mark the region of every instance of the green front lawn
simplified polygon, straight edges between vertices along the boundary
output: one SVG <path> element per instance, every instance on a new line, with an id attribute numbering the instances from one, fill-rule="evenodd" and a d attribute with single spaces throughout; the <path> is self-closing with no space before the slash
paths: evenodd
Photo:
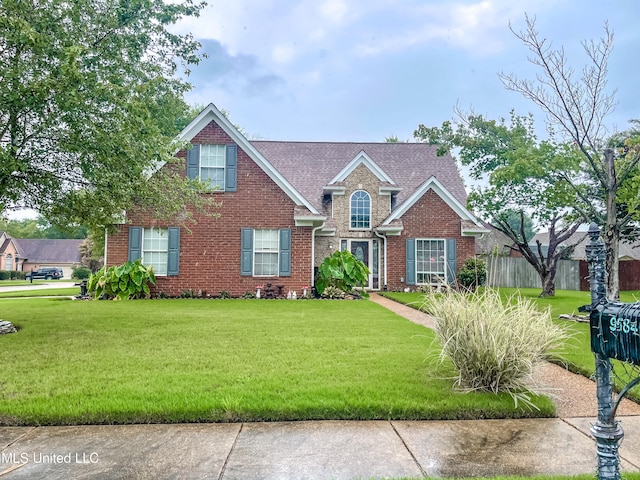
<path id="1" fill-rule="evenodd" d="M 369 301 L 169 300 L 119 302 L 54 299 L 8 300 L 1 300 L 2 316 L 20 328 L 18 333 L 0 337 L 3 365 L 0 377 L 0 425 L 145 423 L 150 422 L 256 421 L 323 419 L 426 419 L 495 418 L 554 415 L 554 407 L 547 397 L 533 398 L 540 411 L 515 408 L 510 396 L 484 393 L 467 394 L 453 391 L 451 367 L 433 360 L 438 351 L 432 331 L 408 321 Z"/>
<path id="2" fill-rule="evenodd" d="M 38 280 L 34 280 L 32 284 L 29 280 L 0 280 L 0 287 L 5 286 L 25 286 L 43 284 L 51 282 L 52 281 Z"/>
<path id="3" fill-rule="evenodd" d="M 565 326 L 570 330 L 572 338 L 566 344 L 561 356 L 570 370 L 588 377 L 594 376 L 595 368 L 594 356 L 591 351 L 590 342 L 590 331 L 589 324 L 563 320 L 558 318 L 560 314 L 579 314 L 578 310 L 580 306 L 590 304 L 590 292 L 563 290 L 557 290 L 554 297 L 539 298 L 540 289 L 531 289 L 499 288 L 501 295 L 505 300 L 517 292 L 523 297 L 533 300 L 541 309 L 550 307 L 552 315 L 555 321 Z M 384 292 L 384 296 L 418 309 L 423 307 L 424 295 L 420 293 Z M 629 371 L 630 366 L 614 360 L 615 373 L 614 378 L 618 391 L 634 377 L 638 375 L 638 372 Z M 620 299 L 624 302 L 634 302 L 640 300 L 640 291 L 621 292 Z M 640 403 L 640 387 L 636 387 L 626 395 Z"/>
<path id="4" fill-rule="evenodd" d="M 32 289 L 28 290 L 28 289 L 18 291 L 4 292 L 0 291 L 0 298 L 18 298 L 31 297 L 54 296 L 77 296 L 80 292 L 80 287 L 69 287 L 71 288 Z"/>

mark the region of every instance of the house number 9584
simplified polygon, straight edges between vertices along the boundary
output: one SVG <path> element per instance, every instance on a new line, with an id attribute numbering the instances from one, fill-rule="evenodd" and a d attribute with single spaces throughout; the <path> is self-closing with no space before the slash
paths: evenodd
<path id="1" fill-rule="evenodd" d="M 637 319 L 632 320 L 628 318 L 618 318 L 614 316 L 610 318 L 609 323 L 609 328 L 611 332 L 615 332 L 630 333 L 638 334 L 639 332 Z"/>

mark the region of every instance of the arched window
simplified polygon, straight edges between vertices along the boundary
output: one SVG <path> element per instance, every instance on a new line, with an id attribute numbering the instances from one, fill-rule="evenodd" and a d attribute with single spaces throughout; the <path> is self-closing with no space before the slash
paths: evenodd
<path id="1" fill-rule="evenodd" d="M 5 266 L 5 270 L 13 270 L 13 259 L 11 254 L 7 254 L 6 257 Z"/>
<path id="2" fill-rule="evenodd" d="M 366 191 L 358 190 L 352 194 L 350 204 L 351 219 L 350 224 L 350 228 L 355 229 L 370 229 L 371 203 L 370 196 Z"/>

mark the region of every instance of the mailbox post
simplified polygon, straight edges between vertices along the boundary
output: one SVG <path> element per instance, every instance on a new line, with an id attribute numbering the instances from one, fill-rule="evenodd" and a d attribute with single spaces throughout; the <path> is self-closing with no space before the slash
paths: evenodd
<path id="1" fill-rule="evenodd" d="M 596 440 L 598 463 L 598 480 L 619 480 L 619 445 L 625 433 L 615 419 L 615 414 L 618 404 L 628 389 L 637 384 L 640 379 L 635 380 L 625 387 L 614 405 L 611 378 L 612 365 L 611 358 L 638 365 L 640 361 L 640 303 L 631 303 L 609 302 L 606 297 L 605 278 L 605 246 L 599 239 L 599 229 L 593 222 L 588 230 L 590 241 L 586 247 L 586 254 L 589 267 L 591 305 L 582 309 L 590 312 L 591 348 L 595 354 L 596 370 L 596 389 L 598 405 L 598 416 L 596 424 L 591 427 L 591 432 Z"/>

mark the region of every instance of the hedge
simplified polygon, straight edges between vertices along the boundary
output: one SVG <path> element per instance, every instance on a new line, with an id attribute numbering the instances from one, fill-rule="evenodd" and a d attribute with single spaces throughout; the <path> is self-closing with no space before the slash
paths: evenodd
<path id="1" fill-rule="evenodd" d="M 25 278 L 25 272 L 20 271 L 16 271 L 0 270 L 0 280 L 11 280 L 15 279 L 20 280 L 24 280 Z"/>

